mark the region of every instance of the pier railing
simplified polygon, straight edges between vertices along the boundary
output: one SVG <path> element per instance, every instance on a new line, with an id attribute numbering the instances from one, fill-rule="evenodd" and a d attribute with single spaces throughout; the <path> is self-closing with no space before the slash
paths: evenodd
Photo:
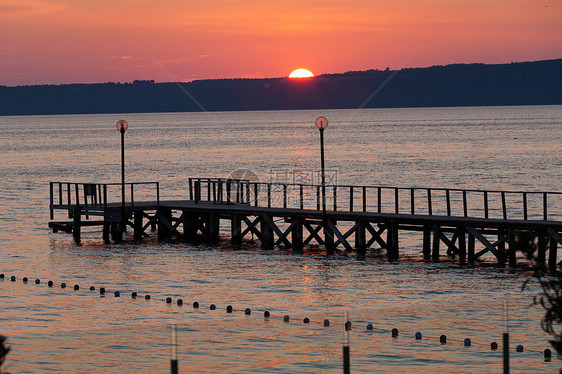
<path id="1" fill-rule="evenodd" d="M 53 219 L 53 208 L 59 207 L 78 206 L 88 209 L 105 208 L 110 204 L 120 203 L 122 198 L 121 191 L 122 183 L 83 183 L 61 182 L 50 182 L 50 203 L 51 219 Z M 155 201 L 159 204 L 160 196 L 159 182 L 135 182 L 133 183 L 125 183 L 125 201 L 128 206 L 135 206 L 135 203 L 148 200 Z"/>
<path id="2" fill-rule="evenodd" d="M 513 220 L 543 220 L 562 221 L 562 192 L 536 191 L 513 191 L 443 188 L 337 185 L 326 185 L 326 211 L 383 213 L 459 217 Z M 218 204 L 241 204 L 259 207 L 269 207 L 322 210 L 322 190 L 320 185 L 269 183 L 246 180 L 215 178 L 189 178 L 189 199 L 198 202 L 210 202 Z"/>

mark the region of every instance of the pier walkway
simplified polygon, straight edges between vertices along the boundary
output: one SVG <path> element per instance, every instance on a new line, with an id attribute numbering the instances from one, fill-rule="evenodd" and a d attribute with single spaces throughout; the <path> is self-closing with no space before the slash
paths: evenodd
<path id="1" fill-rule="evenodd" d="M 240 248 L 245 238 L 257 238 L 262 248 L 268 250 L 278 245 L 299 253 L 309 245 L 324 246 L 328 255 L 338 251 L 355 252 L 358 258 L 364 258 L 370 250 L 384 250 L 389 261 L 399 260 L 399 239 L 405 232 L 418 232 L 424 260 L 439 261 L 445 248 L 447 255 L 463 264 L 473 264 L 486 256 L 493 256 L 499 266 L 516 266 L 515 242 L 521 235 L 536 238 L 539 244 L 539 260 L 552 270 L 557 268 L 557 247 L 562 244 L 562 192 L 531 192 L 371 186 L 327 185 L 324 205 L 320 185 L 271 183 L 215 178 L 190 178 L 185 200 L 161 200 L 159 182 L 125 183 L 126 199 L 124 207 L 120 200 L 121 184 L 50 182 L 50 227 L 55 231 L 72 233 L 76 242 L 80 243 L 82 226 L 101 226 L 105 243 L 123 241 L 123 228 L 132 227 L 134 242 L 139 243 L 156 231 L 158 241 L 216 242 L 221 234 L 229 234 L 233 249 Z M 65 221 L 54 220 L 57 211 L 64 211 L 67 217 Z"/>

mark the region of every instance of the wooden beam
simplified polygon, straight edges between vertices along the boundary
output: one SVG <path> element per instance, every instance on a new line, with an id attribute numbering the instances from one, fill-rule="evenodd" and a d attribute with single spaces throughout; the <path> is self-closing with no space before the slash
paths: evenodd
<path id="1" fill-rule="evenodd" d="M 465 228 L 467 232 L 480 241 L 480 243 L 484 245 L 486 249 L 493 253 L 499 261 L 501 255 L 498 251 L 490 242 L 471 226 L 467 224 L 465 224 Z M 479 255 L 475 256 L 479 258 Z"/>
<path id="2" fill-rule="evenodd" d="M 380 226 L 378 231 L 375 230 L 369 222 L 365 222 L 365 227 L 372 237 L 371 238 L 366 244 L 366 247 L 369 248 L 375 241 L 379 244 L 381 248 L 387 248 L 387 244 L 382 238 L 382 233 L 386 230 L 386 226 Z"/>
<path id="3" fill-rule="evenodd" d="M 346 239 L 341 233 L 337 227 L 332 221 L 331 219 L 327 219 L 327 224 L 330 230 L 339 240 L 346 250 L 350 252 L 354 250 L 353 249 Z"/>
<path id="4" fill-rule="evenodd" d="M 318 233 L 322 229 L 322 225 L 318 224 L 313 228 L 311 223 L 304 221 L 302 225 L 306 228 L 310 235 L 309 234 L 302 244 L 307 245 L 308 245 L 312 239 L 315 239 L 319 245 L 324 245 L 324 241 Z"/>

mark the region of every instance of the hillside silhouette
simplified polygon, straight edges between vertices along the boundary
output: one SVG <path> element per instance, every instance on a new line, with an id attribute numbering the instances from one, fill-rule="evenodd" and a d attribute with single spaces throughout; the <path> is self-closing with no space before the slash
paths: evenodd
<path id="1" fill-rule="evenodd" d="M 424 68 L 408 68 L 395 71 L 385 70 L 352 71 L 341 74 L 328 74 L 306 79 L 272 78 L 264 79 L 226 79 L 202 80 L 185 83 L 156 83 L 152 81 L 136 81 L 129 83 L 74 84 L 23 86 L 12 87 L 0 86 L 0 115 L 73 114 L 211 111 L 276 110 L 340 108 L 429 107 L 562 104 L 562 59 L 542 61 L 491 65 L 481 64 L 457 64 Z"/>

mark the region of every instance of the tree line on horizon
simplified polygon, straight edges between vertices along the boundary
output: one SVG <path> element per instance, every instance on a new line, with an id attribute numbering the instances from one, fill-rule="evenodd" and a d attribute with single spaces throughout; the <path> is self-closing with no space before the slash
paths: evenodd
<path id="1" fill-rule="evenodd" d="M 456 64 L 423 68 L 407 68 L 393 71 L 389 69 L 381 70 L 353 71 L 337 74 L 326 74 L 304 79 L 274 78 L 255 78 L 219 79 L 199 80 L 186 83 L 173 82 L 156 84 L 153 80 L 136 80 L 131 83 L 108 83 L 19 86 L 14 87 L 0 86 L 0 115 L 78 114 L 218 111 L 373 108 L 526 105 L 549 105 L 562 104 L 562 59 L 541 61 L 492 65 L 480 64 Z"/>

